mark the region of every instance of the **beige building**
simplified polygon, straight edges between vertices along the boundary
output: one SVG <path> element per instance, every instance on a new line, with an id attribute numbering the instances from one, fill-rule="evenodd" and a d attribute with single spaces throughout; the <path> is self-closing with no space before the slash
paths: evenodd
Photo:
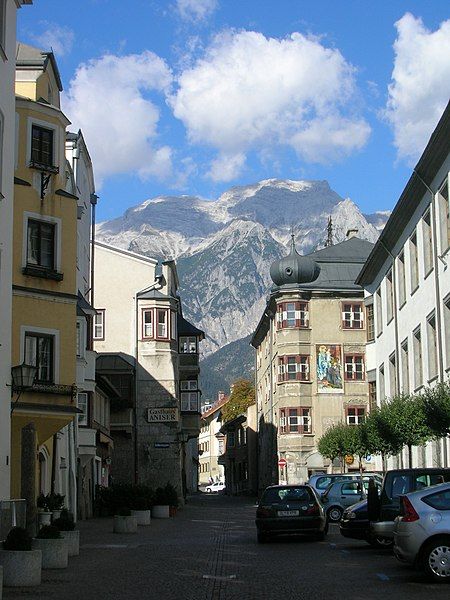
<path id="1" fill-rule="evenodd" d="M 229 398 L 223 392 L 219 392 L 219 396 L 217 402 L 210 407 L 202 414 L 201 423 L 201 428 L 198 440 L 199 466 L 199 485 L 206 485 L 212 481 L 219 481 L 224 482 L 225 475 L 223 465 L 219 465 L 218 459 L 224 451 L 224 435 L 219 432 L 222 426 L 221 415 L 221 410 Z"/>
<path id="2" fill-rule="evenodd" d="M 259 488 L 281 481 L 292 483 L 306 482 L 311 473 L 320 470 L 332 470 L 333 466 L 317 452 L 317 441 L 330 425 L 339 422 L 357 424 L 363 420 L 368 410 L 369 401 L 365 362 L 365 346 L 368 326 L 362 288 L 354 283 L 373 245 L 356 237 L 351 237 L 345 241 L 303 257 L 296 252 L 293 239 L 290 254 L 272 265 L 270 272 L 274 284 L 264 312 L 251 341 L 256 350 L 256 386 L 259 451 Z M 285 459 L 286 466 L 278 466 L 279 459 Z M 349 468 L 358 468 L 356 461 Z"/>

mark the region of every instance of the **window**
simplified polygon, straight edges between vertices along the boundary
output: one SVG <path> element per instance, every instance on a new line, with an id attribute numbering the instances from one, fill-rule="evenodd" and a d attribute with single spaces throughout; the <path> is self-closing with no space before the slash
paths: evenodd
<path id="1" fill-rule="evenodd" d="M 388 324 L 393 318 L 394 301 L 393 292 L 393 285 L 392 270 L 390 270 L 386 277 L 386 318 Z"/>
<path id="2" fill-rule="evenodd" d="M 342 327 L 346 329 L 363 329 L 363 308 L 362 303 L 342 303 Z"/>
<path id="3" fill-rule="evenodd" d="M 280 423 L 280 433 L 284 434 L 295 433 L 311 433 L 311 409 L 302 407 L 298 408 L 281 408 L 279 417 Z"/>
<path id="4" fill-rule="evenodd" d="M 369 381 L 368 385 L 369 387 L 369 406 L 371 411 L 375 409 L 377 405 L 376 388 L 376 382 L 375 380 L 373 381 Z"/>
<path id="5" fill-rule="evenodd" d="M 180 381 L 180 390 L 183 391 L 195 391 L 198 389 L 198 385 L 197 380 L 184 380 Z"/>
<path id="6" fill-rule="evenodd" d="M 56 225 L 48 222 L 29 219 L 27 225 L 27 265 L 38 266 L 46 269 L 55 270 L 55 235 Z"/>
<path id="7" fill-rule="evenodd" d="M 44 166 L 53 166 L 53 130 L 32 124 L 32 131 L 31 154 L 31 163 L 32 163 Z"/>
<path id="8" fill-rule="evenodd" d="M 410 389 L 409 382 L 409 357 L 408 340 L 404 340 L 401 345 L 401 359 L 402 381 L 402 389 L 403 393 L 408 394 Z"/>
<path id="9" fill-rule="evenodd" d="M 25 352 L 24 363 L 37 367 L 36 382 L 47 384 L 54 382 L 54 370 L 53 366 L 54 358 L 54 337 L 50 335 L 27 332 L 25 334 Z"/>
<path id="10" fill-rule="evenodd" d="M 82 327 L 80 322 L 76 322 L 76 354 L 78 358 L 82 357 L 83 355 L 82 334 Z"/>
<path id="11" fill-rule="evenodd" d="M 176 341 L 177 337 L 177 314 L 174 310 L 170 312 L 171 316 L 171 339 Z"/>
<path id="12" fill-rule="evenodd" d="M 364 422 L 366 414 L 366 407 L 349 406 L 346 410 L 347 424 L 350 425 L 358 425 Z"/>
<path id="13" fill-rule="evenodd" d="M 385 398 L 385 378 L 384 363 L 382 363 L 379 368 L 379 394 L 380 402 L 384 402 Z"/>
<path id="14" fill-rule="evenodd" d="M 308 302 L 296 302 L 288 302 L 280 303 L 277 308 L 276 325 L 277 329 L 286 328 L 304 328 L 309 327 L 309 321 Z"/>
<path id="15" fill-rule="evenodd" d="M 341 491 L 342 495 L 357 496 L 362 494 L 361 486 L 359 482 L 350 482 L 342 484 Z"/>
<path id="16" fill-rule="evenodd" d="M 398 391 L 397 373 L 396 356 L 395 352 L 389 356 L 389 377 L 390 391 L 390 395 L 393 396 L 397 395 Z"/>
<path id="17" fill-rule="evenodd" d="M 142 314 L 143 337 L 144 338 L 153 338 L 153 309 L 142 309 Z"/>
<path id="18" fill-rule="evenodd" d="M 411 293 L 413 293 L 417 288 L 419 284 L 418 255 L 417 244 L 417 236 L 415 232 L 411 237 L 409 241 L 410 255 L 410 265 L 411 287 Z"/>
<path id="19" fill-rule="evenodd" d="M 181 405 L 181 412 L 192 412 L 199 413 L 198 391 L 182 391 L 180 395 Z"/>
<path id="20" fill-rule="evenodd" d="M 430 380 L 437 376 L 437 344 L 436 321 L 434 313 L 427 318 L 427 339 L 428 373 L 428 379 Z"/>
<path id="21" fill-rule="evenodd" d="M 194 336 L 184 336 L 180 337 L 179 344 L 179 353 L 192 353 L 197 354 L 197 338 Z"/>
<path id="22" fill-rule="evenodd" d="M 375 337 L 374 313 L 374 308 L 373 304 L 371 304 L 366 307 L 367 323 L 367 342 L 374 341 Z"/>
<path id="23" fill-rule="evenodd" d="M 399 300 L 399 306 L 401 307 L 406 301 L 406 288 L 405 269 L 405 265 L 404 250 L 398 255 L 398 278 Z"/>
<path id="24" fill-rule="evenodd" d="M 345 355 L 345 380 L 363 381 L 365 379 L 364 368 L 364 357 L 361 355 Z"/>
<path id="25" fill-rule="evenodd" d="M 164 309 L 157 309 L 157 338 L 164 339 L 168 339 L 168 311 Z"/>
<path id="26" fill-rule="evenodd" d="M 289 356 L 283 356 L 279 358 L 278 371 L 278 382 L 295 381 L 309 381 L 309 356 L 305 355 L 293 355 Z"/>
<path id="27" fill-rule="evenodd" d="M 231 431 L 227 433 L 227 447 L 234 447 L 235 445 L 235 432 L 233 431 Z"/>
<path id="28" fill-rule="evenodd" d="M 449 190 L 448 175 L 444 181 L 438 192 L 439 208 L 440 212 L 441 234 L 441 252 L 442 254 L 446 252 L 450 245 L 450 215 Z"/>
<path id="29" fill-rule="evenodd" d="M 105 309 L 97 309 L 96 313 L 93 320 L 93 340 L 105 340 Z"/>
<path id="30" fill-rule="evenodd" d="M 421 500 L 436 510 L 450 510 L 450 488 L 442 491 L 431 494 L 421 498 Z"/>
<path id="31" fill-rule="evenodd" d="M 422 354 L 422 346 L 420 326 L 413 332 L 413 345 L 414 367 L 414 383 L 415 389 L 419 388 L 423 382 Z"/>
<path id="32" fill-rule="evenodd" d="M 377 335 L 381 334 L 383 330 L 383 318 L 382 303 L 381 288 L 379 288 L 376 293 L 376 323 Z"/>
<path id="33" fill-rule="evenodd" d="M 78 393 L 77 398 L 77 407 L 83 412 L 78 415 L 78 425 L 83 426 L 88 426 L 88 394 L 84 392 Z"/>
<path id="34" fill-rule="evenodd" d="M 431 224 L 430 209 L 425 214 L 422 221 L 423 239 L 424 261 L 424 271 L 426 276 L 433 268 L 433 262 L 432 239 L 432 233 Z"/>

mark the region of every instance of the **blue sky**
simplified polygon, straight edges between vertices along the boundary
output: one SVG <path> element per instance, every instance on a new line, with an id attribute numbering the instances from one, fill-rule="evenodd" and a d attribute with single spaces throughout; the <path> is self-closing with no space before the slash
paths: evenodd
<path id="1" fill-rule="evenodd" d="M 160 194 L 188 194 L 214 199 L 232 185 L 245 185 L 265 178 L 326 179 L 341 196 L 353 199 L 366 213 L 393 208 L 450 95 L 450 14 L 448 1 L 278 0 L 174 0 L 167 2 L 147 0 L 87 0 L 38 0 L 18 12 L 18 40 L 55 52 L 64 85 L 63 107 L 74 128 L 82 127 L 92 156 L 100 201 L 99 221 L 121 215 L 125 209 Z"/>

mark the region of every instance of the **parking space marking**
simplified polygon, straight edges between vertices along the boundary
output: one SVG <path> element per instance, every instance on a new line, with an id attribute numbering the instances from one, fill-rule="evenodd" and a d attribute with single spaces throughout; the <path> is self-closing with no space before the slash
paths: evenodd
<path id="1" fill-rule="evenodd" d="M 377 577 L 382 581 L 388 581 L 391 579 L 388 576 L 383 573 L 376 573 Z"/>
<path id="2" fill-rule="evenodd" d="M 225 576 L 211 575 L 205 574 L 201 577 L 204 579 L 210 579 L 222 581 L 231 580 L 236 579 L 236 574 Z"/>

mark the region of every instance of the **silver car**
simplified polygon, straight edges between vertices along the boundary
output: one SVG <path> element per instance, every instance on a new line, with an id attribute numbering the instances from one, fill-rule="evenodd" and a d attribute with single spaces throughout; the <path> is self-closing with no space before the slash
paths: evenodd
<path id="1" fill-rule="evenodd" d="M 395 518 L 394 535 L 394 553 L 399 560 L 409 563 L 424 569 L 427 575 L 436 582 L 450 582 L 450 483 L 444 483 L 413 492 L 401 497 L 401 515 Z"/>

